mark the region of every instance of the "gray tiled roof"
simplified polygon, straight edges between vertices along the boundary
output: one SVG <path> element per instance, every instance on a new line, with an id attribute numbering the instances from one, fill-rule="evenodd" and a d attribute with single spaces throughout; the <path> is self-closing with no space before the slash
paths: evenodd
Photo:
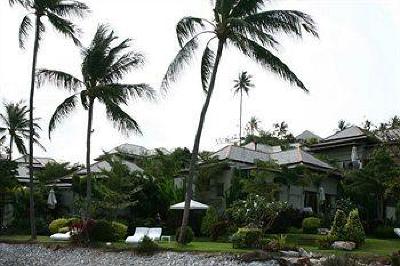
<path id="1" fill-rule="evenodd" d="M 326 169 L 334 169 L 333 167 L 326 163 L 316 158 L 310 154 L 298 148 L 285 151 L 278 152 L 272 153 L 267 153 L 256 151 L 243 147 L 235 146 L 231 145 L 227 146 L 212 155 L 220 160 L 229 160 L 236 161 L 253 164 L 256 160 L 267 161 L 276 161 L 279 165 L 283 165 L 298 164 L 303 163 Z"/>
<path id="2" fill-rule="evenodd" d="M 308 130 L 306 130 L 297 136 L 296 137 L 297 140 L 304 140 L 315 139 L 319 140 L 323 139 L 319 136 Z"/>
<path id="3" fill-rule="evenodd" d="M 104 170 L 105 171 L 110 171 L 111 169 L 111 164 L 104 160 L 102 160 L 91 165 L 91 172 L 97 174 L 95 173 L 100 173 Z M 142 169 L 136 165 L 136 164 L 126 160 L 121 160 L 122 164 L 126 165 L 130 171 L 134 172 L 135 171 L 143 172 L 143 169 Z M 85 175 L 86 173 L 86 168 L 84 168 L 76 172 L 77 174 L 81 175 Z"/>
<path id="4" fill-rule="evenodd" d="M 229 145 L 214 153 L 212 156 L 217 158 L 220 160 L 226 160 L 226 159 L 230 160 L 243 162 L 248 163 L 253 163 L 258 160 L 265 161 L 271 160 L 269 154 L 262 152 L 251 150 L 247 148 L 237 146 Z"/>
<path id="5" fill-rule="evenodd" d="M 356 126 L 353 126 L 338 132 L 333 135 L 328 137 L 323 140 L 325 141 L 336 140 L 340 139 L 349 138 L 355 137 L 366 136 L 366 135 L 362 129 Z"/>
<path id="6" fill-rule="evenodd" d="M 154 155 L 157 153 L 156 149 L 148 149 L 142 146 L 131 144 L 125 143 L 114 148 L 110 151 L 106 153 L 112 154 L 119 153 L 120 153 L 131 156 L 149 156 Z M 164 148 L 159 148 L 157 149 L 161 151 L 164 153 L 168 154 L 170 152 Z"/>

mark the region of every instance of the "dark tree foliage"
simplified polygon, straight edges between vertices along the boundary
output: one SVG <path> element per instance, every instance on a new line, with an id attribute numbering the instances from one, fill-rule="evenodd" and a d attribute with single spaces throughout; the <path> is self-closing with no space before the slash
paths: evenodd
<path id="1" fill-rule="evenodd" d="M 0 160 L 0 192 L 4 193 L 18 185 L 18 182 L 16 176 L 17 172 L 16 171 L 17 167 L 17 163 L 13 161 L 4 160 Z"/>

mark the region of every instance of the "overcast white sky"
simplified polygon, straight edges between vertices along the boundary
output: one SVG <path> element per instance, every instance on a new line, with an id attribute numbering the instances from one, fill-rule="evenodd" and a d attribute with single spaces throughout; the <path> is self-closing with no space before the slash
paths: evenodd
<path id="1" fill-rule="evenodd" d="M 241 70 L 246 70 L 255 77 L 254 81 L 256 86 L 244 100 L 244 120 L 248 121 L 251 116 L 256 116 L 265 128 L 271 128 L 272 123 L 284 120 L 288 122 L 291 131 L 296 134 L 308 129 L 324 137 L 333 133 L 340 118 L 358 125 L 367 118 L 377 123 L 400 113 L 400 15 L 400 0 L 297 0 L 273 1 L 272 9 L 296 9 L 309 13 L 319 25 L 320 39 L 307 38 L 302 41 L 281 37 L 282 48 L 279 55 L 303 81 L 310 91 L 308 95 L 280 80 L 231 49 L 224 54 L 217 79 L 216 90 L 209 109 L 202 140 L 201 148 L 211 150 L 218 148 L 216 139 L 238 134 L 238 97 L 232 97 L 232 81 Z M 147 63 L 144 68 L 127 76 L 126 82 L 147 82 L 158 89 L 166 68 L 178 50 L 174 27 L 181 17 L 188 15 L 210 17 L 212 11 L 208 0 L 89 0 L 85 2 L 93 9 L 91 16 L 82 21 L 76 21 L 83 30 L 82 41 L 85 46 L 89 43 L 99 23 L 107 23 L 123 38 L 134 38 L 135 47 L 146 55 Z M 154 103 L 133 101 L 126 109 L 140 124 L 145 135 L 125 137 L 117 132 L 106 119 L 104 109 L 99 105 L 95 106 L 94 132 L 92 145 L 93 157 L 122 143 L 133 143 L 151 148 L 158 147 L 172 148 L 182 146 L 191 148 L 204 96 L 201 89 L 199 63 L 195 63 L 184 71 L 181 79 L 169 92 L 167 96 Z M 22 9 L 8 7 L 8 1 L 0 1 L 0 101 L 28 100 L 31 56 L 31 45 L 24 51 L 19 49 L 17 37 L 19 24 L 24 14 Z M 35 116 L 42 118 L 40 122 L 43 128 L 42 141 L 47 148 L 47 153 L 36 148 L 36 155 L 75 162 L 84 162 L 86 117 L 81 108 L 56 129 L 51 141 L 47 137 L 47 127 L 49 119 L 56 107 L 69 94 L 62 91 L 49 87 L 38 90 L 35 99 Z M 40 50 L 38 66 L 61 70 L 79 75 L 80 59 L 79 50 L 59 35 L 48 29 Z"/>

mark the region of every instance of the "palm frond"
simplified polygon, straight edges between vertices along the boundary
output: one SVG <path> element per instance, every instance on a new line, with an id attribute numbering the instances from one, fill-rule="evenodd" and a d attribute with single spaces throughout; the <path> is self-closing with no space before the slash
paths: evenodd
<path id="1" fill-rule="evenodd" d="M 311 34 L 316 37 L 318 37 L 318 33 L 316 24 L 312 18 L 308 14 L 295 10 L 271 10 L 247 16 L 244 20 L 249 23 L 264 30 L 264 31 L 273 33 L 278 32 L 282 32 L 287 34 L 296 36 L 301 37 L 303 36 L 303 30 Z"/>
<path id="2" fill-rule="evenodd" d="M 76 35 L 79 31 L 72 22 L 69 21 L 53 13 L 47 13 L 47 18 L 48 16 L 49 21 L 54 27 L 56 30 L 68 37 L 72 39 L 75 45 L 80 46 L 81 44 L 79 40 Z"/>
<path id="3" fill-rule="evenodd" d="M 282 78 L 297 86 L 302 89 L 306 92 L 309 92 L 301 80 L 291 71 L 289 67 L 278 58 L 269 51 L 255 42 L 246 38 L 243 36 L 237 34 L 231 36 L 229 40 L 235 46 L 244 54 L 254 60 L 262 66 L 267 69 L 278 75 Z"/>
<path id="4" fill-rule="evenodd" d="M 206 20 L 201 18 L 193 17 L 185 17 L 179 21 L 176 27 L 176 31 L 178 42 L 181 48 L 182 48 L 185 42 L 190 39 L 196 34 L 197 34 L 199 30 L 207 28 L 205 27 Z"/>
<path id="5" fill-rule="evenodd" d="M 248 15 L 254 14 L 256 13 L 264 7 L 264 3 L 268 1 L 266 0 L 241 0 L 237 2 L 237 4 L 233 7 L 232 14 L 230 14 L 234 17 L 242 17 Z"/>
<path id="6" fill-rule="evenodd" d="M 230 23 L 233 30 L 241 35 L 245 36 L 255 41 L 260 43 L 264 46 L 268 46 L 276 50 L 279 45 L 279 42 L 272 35 L 265 32 L 261 30 L 252 24 L 242 19 L 234 18 L 230 19 Z"/>
<path id="7" fill-rule="evenodd" d="M 134 98 L 142 98 L 151 100 L 155 99 L 155 92 L 150 85 L 142 83 L 138 84 L 118 84 L 114 83 L 96 87 L 94 96 L 104 103 L 110 101 L 116 104 L 126 104 L 130 96 Z"/>
<path id="8" fill-rule="evenodd" d="M 29 31 L 32 30 L 32 22 L 28 14 L 23 19 L 20 26 L 19 31 L 19 44 L 20 48 L 25 48 L 25 42 L 26 40 L 29 35 Z"/>
<path id="9" fill-rule="evenodd" d="M 12 6 L 17 4 L 22 6 L 23 7 L 31 6 L 32 4 L 30 0 L 9 0 L 9 5 Z"/>
<path id="10" fill-rule="evenodd" d="M 214 51 L 210 49 L 208 45 L 207 45 L 203 53 L 202 59 L 201 62 L 201 75 L 202 87 L 204 92 L 207 94 L 210 77 L 212 73 L 214 66 L 215 59 L 215 55 Z"/>
<path id="11" fill-rule="evenodd" d="M 40 143 L 38 138 L 34 138 L 33 141 L 33 143 L 39 147 L 44 151 L 47 151 L 45 147 Z"/>
<path id="12" fill-rule="evenodd" d="M 144 56 L 140 53 L 130 52 L 120 57 L 115 63 L 110 66 L 105 70 L 106 72 L 100 82 L 104 84 L 120 81 L 123 78 L 125 74 L 129 73 L 132 69 L 137 68 L 143 65 L 144 63 Z"/>
<path id="13" fill-rule="evenodd" d="M 89 104 L 88 91 L 86 90 L 82 90 L 80 93 L 80 95 L 81 103 L 85 110 L 88 110 Z"/>
<path id="14" fill-rule="evenodd" d="M 129 136 L 129 132 L 132 131 L 138 134 L 142 134 L 138 124 L 135 120 L 126 113 L 116 104 L 110 101 L 105 102 L 107 117 L 114 123 L 114 127 L 118 129 L 121 132 Z"/>
<path id="15" fill-rule="evenodd" d="M 56 109 L 50 120 L 49 125 L 49 138 L 51 138 L 51 133 L 55 128 L 57 124 L 61 122 L 63 118 L 64 118 L 70 114 L 72 110 L 76 107 L 77 99 L 77 95 L 75 94 L 65 99 L 64 102 L 59 105 Z"/>
<path id="16" fill-rule="evenodd" d="M 16 144 L 18 152 L 24 155 L 28 154 L 27 153 L 26 147 L 23 140 L 20 136 L 15 134 L 13 137 L 14 137 L 14 143 Z"/>
<path id="17" fill-rule="evenodd" d="M 40 87 L 47 83 L 57 86 L 57 87 L 66 89 L 71 91 L 75 91 L 84 86 L 84 84 L 82 81 L 75 77 L 70 74 L 60 71 L 51 70 L 45 69 L 41 69 L 39 70 L 38 70 L 36 75 L 38 87 Z"/>
<path id="18" fill-rule="evenodd" d="M 199 45 L 198 42 L 198 38 L 199 37 L 195 36 L 182 47 L 174 59 L 169 66 L 165 75 L 162 82 L 161 87 L 162 89 L 166 90 L 169 88 L 170 84 L 176 82 L 178 77 L 184 66 L 189 64 L 191 61 L 194 55 L 195 50 L 197 49 Z"/>
<path id="19" fill-rule="evenodd" d="M 62 1 L 54 6 L 49 8 L 50 10 L 59 16 L 63 17 L 67 16 L 71 17 L 73 16 L 84 17 L 90 10 L 88 6 L 85 3 L 77 1 L 73 1 L 69 0 L 71 1 Z"/>

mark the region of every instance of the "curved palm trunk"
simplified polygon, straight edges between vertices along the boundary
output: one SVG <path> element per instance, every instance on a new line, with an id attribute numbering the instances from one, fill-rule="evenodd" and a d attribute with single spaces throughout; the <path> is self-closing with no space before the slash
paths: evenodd
<path id="1" fill-rule="evenodd" d="M 182 219 L 182 224 L 181 229 L 185 228 L 188 224 L 190 207 L 190 202 L 192 198 L 193 192 L 192 188 L 194 179 L 197 175 L 197 159 L 199 151 L 199 147 L 203 128 L 207 111 L 209 106 L 212 94 L 214 89 L 216 77 L 220 60 L 222 55 L 223 50 L 224 42 L 223 40 L 219 40 L 217 53 L 213 70 L 211 77 L 206 99 L 201 111 L 200 118 L 192 152 L 189 170 L 189 173 L 186 184 L 186 190 L 184 211 Z M 181 233 L 179 237 L 178 242 L 182 243 L 185 236 L 185 230 L 181 230 Z"/>
<path id="2" fill-rule="evenodd" d="M 34 187 L 33 170 L 34 172 L 33 165 L 33 155 L 34 133 L 33 117 L 34 101 L 35 77 L 39 44 L 40 19 L 40 17 L 36 15 L 35 35 L 33 52 L 33 56 L 31 76 L 31 87 L 30 91 L 29 112 L 29 174 L 30 180 L 29 184 L 30 190 L 30 212 L 29 210 L 30 215 L 31 233 L 31 240 L 36 240 L 37 233 L 36 232 L 35 218 L 34 201 L 34 196 L 33 191 Z"/>
<path id="3" fill-rule="evenodd" d="M 240 89 L 240 117 L 239 121 L 240 119 L 239 124 L 240 129 L 239 132 L 239 146 L 241 146 L 242 134 L 241 136 L 242 132 L 242 101 L 243 91 L 244 90 Z"/>
<path id="4" fill-rule="evenodd" d="M 87 183 L 86 194 L 86 201 L 85 218 L 88 219 L 90 218 L 90 213 L 91 193 L 91 172 L 90 163 L 91 143 L 92 126 L 93 116 L 93 110 L 94 100 L 90 99 L 88 110 L 88 115 L 87 136 L 87 146 L 86 161 L 87 175 L 86 179 Z"/>

